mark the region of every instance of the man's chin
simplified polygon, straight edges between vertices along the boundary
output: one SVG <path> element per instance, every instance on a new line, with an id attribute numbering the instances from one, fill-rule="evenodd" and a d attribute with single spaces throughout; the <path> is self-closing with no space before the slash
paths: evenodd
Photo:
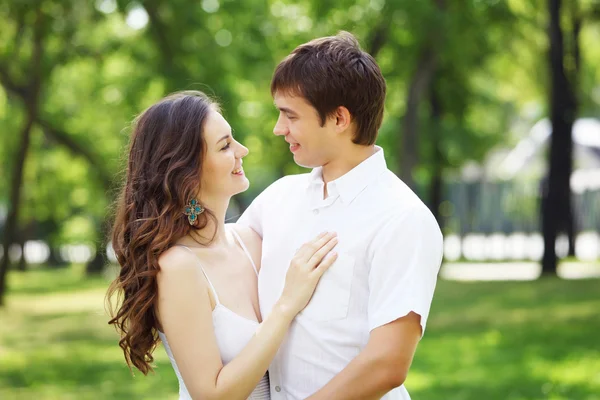
<path id="1" fill-rule="evenodd" d="M 299 166 L 305 168 L 315 168 L 320 166 L 321 165 L 315 162 L 312 162 L 309 160 L 304 159 L 300 156 L 294 153 L 293 158 L 295 163 Z"/>

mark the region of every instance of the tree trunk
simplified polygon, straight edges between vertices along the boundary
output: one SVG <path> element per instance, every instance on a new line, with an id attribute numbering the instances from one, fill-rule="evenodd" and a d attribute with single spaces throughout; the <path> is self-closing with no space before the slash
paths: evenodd
<path id="1" fill-rule="evenodd" d="M 398 151 L 400 163 L 400 178 L 410 187 L 414 190 L 416 189 L 413 177 L 413 172 L 419 161 L 418 135 L 419 131 L 419 106 L 422 99 L 428 93 L 431 81 L 436 69 L 438 58 L 436 54 L 439 49 L 442 32 L 441 25 L 442 19 L 437 18 L 433 20 L 435 25 L 424 42 L 408 90 L 406 102 L 406 111 L 402 122 L 401 133 L 402 140 L 398 141 L 399 147 Z M 441 16 L 444 10 L 445 0 L 436 0 L 435 3 L 438 14 L 437 17 Z"/>
<path id="2" fill-rule="evenodd" d="M 367 52 L 375 59 L 382 48 L 383 48 L 387 40 L 389 28 L 389 23 L 390 19 L 386 19 L 379 24 L 371 34 L 370 38 L 368 42 Z M 386 6 L 390 3 L 387 1 Z"/>
<path id="3" fill-rule="evenodd" d="M 101 222 L 100 231 L 100 237 L 96 243 L 95 253 L 94 257 L 90 260 L 86 266 L 86 275 L 90 276 L 94 275 L 98 275 L 102 273 L 108 262 L 106 255 L 106 249 L 108 242 L 108 232 L 110 224 L 109 220 L 105 220 Z"/>
<path id="4" fill-rule="evenodd" d="M 577 230 L 576 223 L 574 216 L 573 203 L 571 198 L 570 202 L 570 206 L 567 213 L 565 215 L 565 229 L 568 241 L 568 257 L 575 257 L 575 243 L 577 234 Z"/>
<path id="5" fill-rule="evenodd" d="M 577 0 L 572 0 L 570 9 L 572 29 L 571 34 L 571 51 L 574 62 L 569 75 L 567 79 L 570 80 L 572 91 L 572 108 L 573 122 L 578 114 L 579 104 L 579 77 L 581 69 L 581 54 L 579 44 L 579 38 L 582 26 L 582 19 L 577 2 Z M 568 256 L 575 257 L 575 243 L 579 227 L 574 217 L 574 206 L 572 202 L 567 214 L 566 215 L 566 229 L 569 241 L 569 247 Z"/>
<path id="6" fill-rule="evenodd" d="M 2 244 L 6 254 L 0 262 L 0 306 L 4 305 L 4 299 L 6 292 L 6 276 L 10 261 L 8 255 L 8 249 L 14 241 L 17 228 L 24 166 L 30 142 L 32 128 L 38 112 L 38 100 L 42 78 L 42 62 L 44 17 L 41 6 L 37 7 L 33 30 L 33 46 L 31 56 L 31 69 L 27 75 L 31 77 L 28 85 L 24 87 L 16 84 L 10 78 L 7 68 L 0 68 L 0 81 L 22 98 L 26 112 L 26 122 L 20 134 L 20 140 L 13 166 L 11 179 L 9 205 Z"/>
<path id="7" fill-rule="evenodd" d="M 544 239 L 544 253 L 542 261 L 542 274 L 547 275 L 556 275 L 557 267 L 557 258 L 555 250 L 555 243 L 562 218 L 571 214 L 571 203 L 570 180 L 572 168 L 572 127 L 574 119 L 574 95 L 566 75 L 564 64 L 565 55 L 563 41 L 563 33 L 560 25 L 561 7 L 561 0 L 548 0 L 550 19 L 549 29 L 550 49 L 549 55 L 551 84 L 550 93 L 550 106 L 552 129 L 549 157 L 548 186 L 547 196 L 542 206 L 542 228 Z"/>
<path id="8" fill-rule="evenodd" d="M 94 257 L 90 260 L 86 266 L 86 275 L 89 276 L 96 275 L 100 275 L 104 269 L 107 262 L 104 256 L 104 252 L 102 248 L 102 244 L 98 243 L 95 250 L 96 252 Z"/>
<path id="9" fill-rule="evenodd" d="M 441 162 L 437 160 L 434 160 L 433 170 L 430 185 L 430 207 L 431 211 L 436 219 L 440 228 L 443 227 L 443 218 L 440 214 L 440 207 L 443 200 L 443 195 L 442 191 L 443 187 L 442 170 Z M 434 151 L 436 152 L 436 156 L 439 156 L 439 149 L 436 148 Z"/>
<path id="10" fill-rule="evenodd" d="M 49 257 L 47 261 L 48 266 L 54 268 L 60 268 L 68 266 L 68 263 L 60 256 L 59 249 L 51 244 L 49 244 L 50 250 Z"/>
<path id="11" fill-rule="evenodd" d="M 9 208 L 7 215 L 2 243 L 4 251 L 4 256 L 0 263 L 0 306 L 4 305 L 4 297 L 6 289 L 6 276 L 10 262 L 8 252 L 10 245 L 14 243 L 17 229 L 19 207 L 20 207 L 21 188 L 23 179 L 23 170 L 30 142 L 31 131 L 35 115 L 29 114 L 20 135 L 20 141 L 12 168 Z"/>
<path id="12" fill-rule="evenodd" d="M 399 152 L 400 156 L 400 177 L 410 188 L 415 189 L 415 183 L 413 177 L 413 172 L 419 161 L 418 135 L 419 127 L 419 107 L 421 100 L 428 90 L 435 68 L 435 54 L 432 48 L 429 47 L 424 50 L 418 60 L 415 71 L 408 90 L 406 105 L 406 110 L 402 124 L 402 128 Z"/>
<path id="13" fill-rule="evenodd" d="M 27 271 L 27 263 L 25 257 L 25 238 L 21 237 L 18 243 L 21 249 L 21 255 L 19 261 L 17 265 L 17 270 L 23 272 Z"/>
<path id="14" fill-rule="evenodd" d="M 21 257 L 18 264 L 17 269 L 18 270 L 23 272 L 27 270 L 28 266 L 27 261 L 25 257 L 25 245 L 28 239 L 30 239 L 34 236 L 35 228 L 35 224 L 32 222 L 28 222 L 22 229 L 19 236 L 19 244 L 21 248 Z"/>
<path id="15" fill-rule="evenodd" d="M 440 141 L 441 137 L 440 133 L 442 113 L 442 106 L 437 88 L 434 83 L 431 89 L 430 94 L 431 125 L 432 155 L 432 174 L 430 183 L 429 196 L 430 208 L 441 228 L 443 224 L 443 219 L 440 213 L 440 207 L 442 200 L 443 177 L 442 179 L 444 161 Z"/>

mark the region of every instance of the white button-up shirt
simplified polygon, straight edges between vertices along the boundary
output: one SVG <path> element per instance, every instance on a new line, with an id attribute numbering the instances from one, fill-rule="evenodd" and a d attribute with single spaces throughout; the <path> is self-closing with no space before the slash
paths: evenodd
<path id="1" fill-rule="evenodd" d="M 421 316 L 421 324 L 424 331 L 442 257 L 442 236 L 435 218 L 415 194 L 387 168 L 382 148 L 377 147 L 377 152 L 343 176 L 327 184 L 328 197 L 323 200 L 324 186 L 320 167 L 307 174 L 287 176 L 275 182 L 256 198 L 238 222 L 251 227 L 263 237 L 262 263 L 258 285 L 261 314 L 266 317 L 281 294 L 290 261 L 298 248 L 324 231 L 337 232 L 339 240 L 336 250 L 339 254 L 338 259 L 322 277 L 309 304 L 295 319 L 285 340 L 269 368 L 272 400 L 303 399 L 315 393 L 351 362 L 367 344 L 371 330 L 400 318 L 413 311 Z M 402 385 L 382 398 L 388 400 L 411 399 Z"/>

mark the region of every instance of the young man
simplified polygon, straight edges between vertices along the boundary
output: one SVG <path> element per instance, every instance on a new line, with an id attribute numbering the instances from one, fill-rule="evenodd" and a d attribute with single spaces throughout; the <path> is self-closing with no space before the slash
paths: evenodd
<path id="1" fill-rule="evenodd" d="M 275 70 L 270 89 L 280 114 L 273 133 L 288 142 L 295 161 L 298 165 L 314 168 L 311 173 L 284 177 L 273 184 L 257 197 L 238 222 L 253 227 L 263 238 L 262 265 L 259 280 L 259 296 L 262 315 L 268 314 L 283 288 L 287 265 L 299 246 L 321 231 L 338 232 L 339 243 L 336 248 L 338 259 L 323 276 L 310 303 L 297 317 L 269 370 L 272 399 L 410 399 L 403 385 L 419 340 L 424 331 L 442 257 L 442 235 L 434 217 L 416 195 L 386 167 L 383 150 L 374 144 L 382 121 L 386 88 L 384 79 L 374 58 L 362 51 L 352 34 L 343 32 L 336 36 L 317 39 L 296 48 Z"/>

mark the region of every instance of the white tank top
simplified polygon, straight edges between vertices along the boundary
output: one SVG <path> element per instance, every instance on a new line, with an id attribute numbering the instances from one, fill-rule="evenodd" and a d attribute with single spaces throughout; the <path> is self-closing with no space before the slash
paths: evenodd
<path id="1" fill-rule="evenodd" d="M 212 313 L 213 324 L 217 343 L 223 364 L 225 365 L 234 359 L 248 343 L 251 339 L 260 323 L 241 316 L 221 304 L 215 289 L 203 268 L 199 265 L 207 280 L 215 298 L 216 305 Z M 158 331 L 158 334 L 164 346 L 170 360 L 179 382 L 179 400 L 191 400 L 192 399 L 184 383 L 169 345 L 166 337 L 163 332 Z M 265 374 L 255 389 L 247 400 L 270 400 L 270 392 L 268 374 Z M 245 245 L 235 230 L 231 228 L 231 231 L 245 253 L 258 277 L 258 271 Z M 191 249 L 182 245 L 177 245 L 186 249 L 196 256 Z"/>

